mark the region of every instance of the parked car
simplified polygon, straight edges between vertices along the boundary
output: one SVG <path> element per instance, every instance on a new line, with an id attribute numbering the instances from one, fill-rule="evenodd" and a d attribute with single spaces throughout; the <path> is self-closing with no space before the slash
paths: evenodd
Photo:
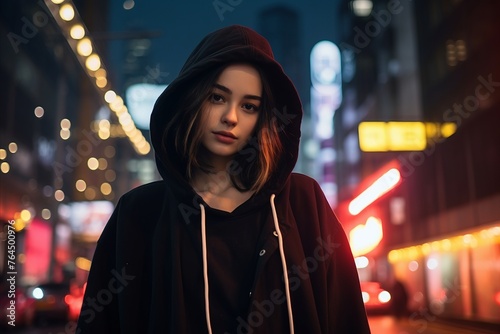
<path id="1" fill-rule="evenodd" d="M 38 322 L 44 322 L 57 320 L 58 321 L 67 321 L 69 318 L 69 307 L 67 303 L 67 295 L 70 294 L 70 286 L 66 283 L 57 283 L 51 282 L 38 285 L 31 288 L 30 292 L 32 297 L 35 301 L 35 320 Z"/>
<path id="2" fill-rule="evenodd" d="M 33 323 L 35 312 L 35 301 L 27 293 L 25 288 L 20 286 L 15 286 L 15 291 L 10 289 L 5 283 L 0 286 L 0 327 L 11 327 L 14 323 L 16 328 L 23 326 L 30 327 Z"/>
<path id="3" fill-rule="evenodd" d="M 391 310 L 391 294 L 386 290 L 382 288 L 380 283 L 375 281 L 361 281 L 361 288 L 363 300 L 367 313 L 389 313 Z"/>

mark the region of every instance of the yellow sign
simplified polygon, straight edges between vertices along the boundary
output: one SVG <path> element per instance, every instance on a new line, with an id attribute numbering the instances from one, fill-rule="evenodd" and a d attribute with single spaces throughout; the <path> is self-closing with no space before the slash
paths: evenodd
<path id="1" fill-rule="evenodd" d="M 360 149 L 365 152 L 405 151 L 420 151 L 425 149 L 428 141 L 437 136 L 448 137 L 454 133 L 456 129 L 453 124 L 443 123 L 445 124 L 415 122 L 361 122 L 358 127 L 359 141 Z"/>
<path id="2" fill-rule="evenodd" d="M 416 151 L 425 150 L 427 143 L 425 124 L 421 122 L 387 122 L 387 129 L 389 141 L 389 151 Z"/>
<path id="3" fill-rule="evenodd" d="M 359 137 L 359 143 L 361 150 L 367 152 L 384 151 L 388 151 L 388 143 L 386 129 L 386 122 L 361 122 L 358 127 Z"/>

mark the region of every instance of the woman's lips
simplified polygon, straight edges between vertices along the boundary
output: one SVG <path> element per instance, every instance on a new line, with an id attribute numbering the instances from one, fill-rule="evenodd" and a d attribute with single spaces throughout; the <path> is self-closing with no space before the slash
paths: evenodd
<path id="1" fill-rule="evenodd" d="M 237 137 L 233 134 L 229 132 L 223 131 L 219 131 L 217 132 L 213 132 L 217 140 L 222 143 L 229 144 L 233 143 L 236 141 Z"/>

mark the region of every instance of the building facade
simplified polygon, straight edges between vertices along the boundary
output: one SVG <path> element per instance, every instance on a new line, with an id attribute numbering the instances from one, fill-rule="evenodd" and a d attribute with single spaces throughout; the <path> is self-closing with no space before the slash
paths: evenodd
<path id="1" fill-rule="evenodd" d="M 346 99 L 336 118 L 339 179 L 342 183 L 339 189 L 339 213 L 349 229 L 365 224 L 368 217 L 376 217 L 380 223 L 381 238 L 378 244 L 359 253 L 371 260 L 369 267 L 360 269 L 361 277 L 368 280 L 389 281 L 392 276 L 404 282 L 410 293 L 411 321 L 417 323 L 428 314 L 453 319 L 461 319 L 500 324 L 500 284 L 493 278 L 499 276 L 500 232 L 500 176 L 497 171 L 500 165 L 500 134 L 494 130 L 499 120 L 500 78 L 498 28 L 494 15 L 500 11 L 499 3 L 492 1 L 391 1 L 347 1 L 341 6 L 345 12 L 346 30 L 342 41 L 345 70 L 352 69 L 344 85 Z M 359 213 L 349 213 L 349 204 L 390 168 L 397 168 L 399 175 L 396 184 L 385 193 L 380 193 Z M 396 136 L 403 122 L 411 122 L 401 138 Z M 417 149 L 401 146 L 422 141 L 426 144 Z M 368 8 L 367 15 L 359 11 Z"/>

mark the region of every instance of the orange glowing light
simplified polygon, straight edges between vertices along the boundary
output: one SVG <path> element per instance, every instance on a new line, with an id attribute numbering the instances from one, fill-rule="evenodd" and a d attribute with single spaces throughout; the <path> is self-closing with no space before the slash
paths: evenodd
<path id="1" fill-rule="evenodd" d="M 348 209 L 351 214 L 355 215 L 359 214 L 362 210 L 393 188 L 399 183 L 401 179 L 401 175 L 398 169 L 392 168 L 385 173 L 373 183 L 358 196 L 350 202 Z"/>
<path id="2" fill-rule="evenodd" d="M 349 234 L 349 239 L 351 247 L 352 252 L 354 257 L 360 256 L 368 253 L 377 247 L 381 241 L 383 237 L 383 230 L 381 220 L 372 216 L 370 216 L 364 225 L 358 225 L 351 230 Z"/>

